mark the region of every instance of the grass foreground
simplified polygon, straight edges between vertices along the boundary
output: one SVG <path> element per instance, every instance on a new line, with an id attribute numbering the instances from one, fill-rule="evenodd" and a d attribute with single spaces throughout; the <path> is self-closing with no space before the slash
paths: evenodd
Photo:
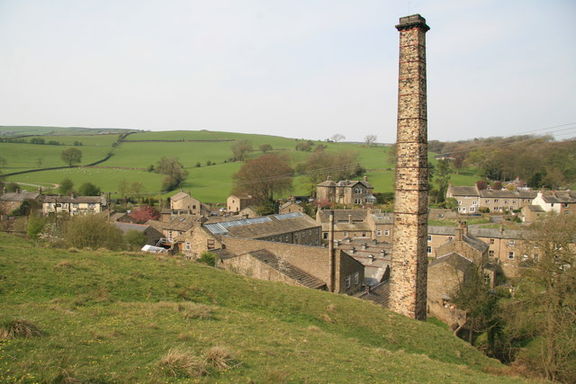
<path id="1" fill-rule="evenodd" d="M 417 322 L 392 313 L 374 304 L 350 297 L 263 281 L 258 281 L 178 258 L 137 253 L 117 253 L 106 251 L 85 251 L 42 248 L 16 237 L 0 233 L 0 383 L 366 383 L 522 383 L 525 379 L 506 375 L 508 368 L 487 357 L 433 322 Z M 14 324 L 29 331 L 20 333 L 5 330 Z"/>

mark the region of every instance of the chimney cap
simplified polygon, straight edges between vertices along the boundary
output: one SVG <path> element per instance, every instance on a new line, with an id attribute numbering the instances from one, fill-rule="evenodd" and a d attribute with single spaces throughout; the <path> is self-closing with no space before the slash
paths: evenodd
<path id="1" fill-rule="evenodd" d="M 431 28 L 426 24 L 426 20 L 419 14 L 415 14 L 410 16 L 400 17 L 398 26 L 396 24 L 396 29 L 400 31 L 409 29 L 414 28 L 421 28 L 425 32 Z"/>

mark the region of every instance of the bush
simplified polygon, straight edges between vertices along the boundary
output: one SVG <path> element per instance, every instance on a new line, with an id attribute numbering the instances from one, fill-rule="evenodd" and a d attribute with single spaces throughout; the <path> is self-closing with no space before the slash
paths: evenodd
<path id="1" fill-rule="evenodd" d="M 32 239 L 38 239 L 38 238 L 40 234 L 43 230 L 46 223 L 46 219 L 44 217 L 38 216 L 30 216 L 29 219 L 27 227 L 27 235 Z"/>
<path id="2" fill-rule="evenodd" d="M 132 231 L 128 231 L 124 236 L 124 239 L 129 249 L 134 250 L 139 250 L 146 244 L 147 240 L 146 235 L 142 232 L 131 230 Z"/>
<path id="3" fill-rule="evenodd" d="M 87 215 L 85 216 L 77 216 L 72 218 L 65 224 L 64 231 L 64 238 L 70 246 L 78 248 L 93 248 L 91 249 L 105 248 L 114 250 L 122 247 L 123 243 L 123 239 L 122 232 L 114 226 L 108 222 L 104 215 Z"/>
<path id="4" fill-rule="evenodd" d="M 79 188 L 78 193 L 82 196 L 96 196 L 100 195 L 101 191 L 100 188 L 89 182 L 82 184 Z"/>
<path id="5" fill-rule="evenodd" d="M 0 340 L 13 339 L 19 337 L 25 338 L 29 338 L 37 336 L 41 336 L 43 333 L 37 326 L 30 322 L 25 320 L 17 319 L 19 320 L 11 320 L 0 323 Z"/>
<path id="6" fill-rule="evenodd" d="M 197 260 L 198 262 L 206 264 L 213 267 L 216 265 L 216 260 L 217 256 L 212 253 L 208 252 L 204 252 Z"/>

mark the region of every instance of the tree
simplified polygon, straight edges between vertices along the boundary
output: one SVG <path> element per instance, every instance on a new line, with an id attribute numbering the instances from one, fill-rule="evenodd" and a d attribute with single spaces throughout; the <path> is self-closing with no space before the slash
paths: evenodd
<path id="1" fill-rule="evenodd" d="M 43 230 L 46 223 L 46 219 L 44 217 L 35 215 L 30 215 L 27 226 L 27 233 L 28 237 L 35 240 L 38 239 L 40 234 Z"/>
<path id="2" fill-rule="evenodd" d="M 436 179 L 436 183 L 438 186 L 438 190 L 436 202 L 439 203 L 444 201 L 447 189 L 449 185 L 450 179 L 451 165 L 449 160 L 439 160 L 435 169 L 435 173 L 434 175 Z"/>
<path id="3" fill-rule="evenodd" d="M 19 190 L 20 188 L 18 184 L 14 182 L 9 182 L 11 183 L 6 184 L 6 191 L 9 192 L 15 192 Z"/>
<path id="4" fill-rule="evenodd" d="M 123 239 L 122 232 L 113 225 L 109 223 L 104 215 L 84 215 L 82 216 L 75 216 L 66 222 L 64 226 L 63 237 L 69 245 L 78 248 L 84 248 L 88 247 L 94 249 L 103 247 L 113 250 L 122 248 L 123 244 Z"/>
<path id="5" fill-rule="evenodd" d="M 263 144 L 259 146 L 260 151 L 264 153 L 266 153 L 272 150 L 273 148 L 271 144 Z"/>
<path id="6" fill-rule="evenodd" d="M 295 149 L 298 151 L 310 152 L 314 146 L 316 144 L 311 140 L 297 140 L 297 145 L 296 143 Z"/>
<path id="7" fill-rule="evenodd" d="M 146 222 L 149 220 L 158 220 L 160 217 L 160 212 L 153 207 L 148 205 L 142 206 L 137 208 L 132 211 L 129 215 L 135 222 L 141 224 Z"/>
<path id="8" fill-rule="evenodd" d="M 292 186 L 292 179 L 293 171 L 289 164 L 289 158 L 275 154 L 266 154 L 257 158 L 247 161 L 234 176 L 234 192 L 241 194 L 249 194 L 261 202 L 274 199 L 274 196 L 291 190 Z"/>
<path id="9" fill-rule="evenodd" d="M 389 146 L 387 152 L 387 160 L 393 168 L 394 167 L 396 166 L 397 154 L 397 149 L 396 144 L 393 144 Z"/>
<path id="10" fill-rule="evenodd" d="M 570 383 L 576 383 L 576 249 L 573 242 L 576 237 L 576 215 L 556 215 L 547 217 L 533 225 L 526 247 L 526 260 L 512 300 L 505 312 L 510 315 L 510 324 L 515 333 L 531 336 L 532 341 L 520 351 L 518 359 L 531 369 L 541 372 L 549 380 Z"/>
<path id="11" fill-rule="evenodd" d="M 247 154 L 253 150 L 252 144 L 249 141 L 245 140 L 240 140 L 236 142 L 231 146 L 234 158 L 237 160 L 242 161 L 246 160 Z"/>
<path id="12" fill-rule="evenodd" d="M 323 151 L 313 152 L 308 158 L 298 169 L 303 174 L 308 175 L 312 184 L 316 184 L 327 179 L 328 175 L 334 180 L 343 180 L 361 176 L 365 170 L 358 162 L 358 153 L 346 151 L 336 153 Z"/>
<path id="13" fill-rule="evenodd" d="M 89 182 L 85 182 L 87 183 L 84 183 L 79 187 L 78 192 L 81 196 L 97 196 L 101 194 L 101 192 L 100 188 Z"/>
<path id="14" fill-rule="evenodd" d="M 72 193 L 74 185 L 72 181 L 68 178 L 64 179 L 64 181 L 63 179 L 58 187 L 58 192 L 62 195 L 68 195 Z"/>
<path id="15" fill-rule="evenodd" d="M 330 138 L 333 142 L 337 143 L 345 139 L 345 136 L 341 134 L 335 134 Z"/>
<path id="16" fill-rule="evenodd" d="M 185 170 L 183 165 L 179 162 L 177 158 L 173 158 L 163 157 L 158 163 L 156 167 L 157 172 L 166 175 L 166 177 L 163 182 L 162 187 L 163 191 L 170 191 L 175 189 L 181 185 L 188 175 L 188 172 Z"/>
<path id="17" fill-rule="evenodd" d="M 366 145 L 368 146 L 372 146 L 376 143 L 377 137 L 376 135 L 367 135 L 364 140 Z"/>
<path id="18" fill-rule="evenodd" d="M 61 159 L 71 167 L 73 164 L 77 164 L 81 162 L 82 157 L 82 153 L 79 149 L 75 148 L 69 148 L 61 152 Z"/>

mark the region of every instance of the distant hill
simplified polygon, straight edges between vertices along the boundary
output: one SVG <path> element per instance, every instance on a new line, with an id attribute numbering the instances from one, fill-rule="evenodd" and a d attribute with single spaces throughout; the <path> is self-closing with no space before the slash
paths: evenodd
<path id="1" fill-rule="evenodd" d="M 22 320 L 20 330 L 31 329 L 29 338 L 20 337 L 0 341 L 0 383 L 157 383 L 161 382 L 248 383 L 524 383 L 522 378 L 505 376 L 507 369 L 456 337 L 448 330 L 433 323 L 417 322 L 392 313 L 374 304 L 351 297 L 264 281 L 255 280 L 178 258 L 135 253 L 44 249 L 17 237 L 0 234 L 0 335 L 6 335 L 6 331 L 15 320 Z M 172 349 L 185 350 L 194 365 L 207 356 L 211 347 L 233 354 L 228 369 L 207 369 L 203 378 L 170 380 L 170 368 L 175 358 L 160 368 L 159 361 Z"/>
<path id="2" fill-rule="evenodd" d="M 34 136 L 47 136 L 51 135 L 62 136 L 88 135 L 107 134 L 116 134 L 128 132 L 137 130 L 114 128 L 94 128 L 72 127 L 60 127 L 38 126 L 0 126 L 0 137 L 11 137 Z"/>

